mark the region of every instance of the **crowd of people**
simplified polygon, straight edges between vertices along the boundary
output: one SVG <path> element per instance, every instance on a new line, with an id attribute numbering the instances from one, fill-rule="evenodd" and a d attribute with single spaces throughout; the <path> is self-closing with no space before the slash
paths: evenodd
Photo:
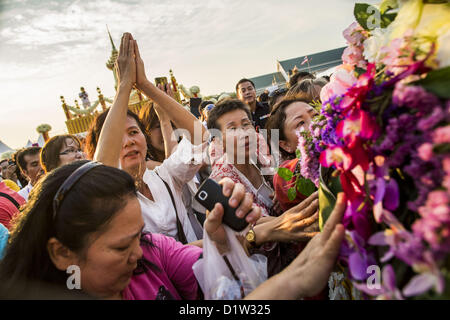
<path id="1" fill-rule="evenodd" d="M 248 79 L 240 79 L 236 85 L 237 99 L 227 98 L 216 102 L 204 100 L 198 108 L 201 117 L 196 117 L 173 98 L 170 86 L 155 86 L 147 78 L 137 42 L 128 32 L 122 38 L 116 65 L 118 76 L 117 92 L 112 107 L 96 117 L 84 141 L 71 134 L 52 136 L 43 147 L 33 146 L 2 156 L 0 190 L 0 298 L 46 297 L 50 298 L 139 299 L 202 299 L 203 293 L 192 267 L 203 255 L 202 250 L 205 232 L 222 254 L 230 250 L 222 221 L 224 206 L 219 203 L 209 212 L 194 198 L 199 186 L 207 179 L 213 179 L 221 185 L 224 196 L 229 197 L 229 206 L 236 209 L 236 216 L 245 219 L 250 225 L 238 236 L 247 255 L 259 254 L 267 257 L 267 279 L 247 295 L 245 299 L 327 299 L 326 285 L 337 258 L 344 232 L 341 222 L 345 209 L 345 195 L 341 193 L 333 212 L 320 233 L 318 192 L 292 202 L 275 195 L 275 189 L 280 188 L 274 176 L 275 168 L 296 158 L 297 130 L 308 130 L 320 102 L 320 89 L 329 81 L 324 77 L 318 78 L 307 72 L 293 73 L 286 87 L 257 95 L 254 83 Z M 128 102 L 132 88 L 137 89 L 150 100 L 137 115 L 128 109 Z M 80 267 L 81 290 L 67 289 L 68 269 L 71 265 Z"/>

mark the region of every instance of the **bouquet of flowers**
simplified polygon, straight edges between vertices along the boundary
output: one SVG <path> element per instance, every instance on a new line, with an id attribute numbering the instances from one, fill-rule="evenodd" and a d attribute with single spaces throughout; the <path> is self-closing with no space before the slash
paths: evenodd
<path id="1" fill-rule="evenodd" d="M 356 21 L 342 33 L 349 44 L 342 55 L 343 65 L 338 68 L 321 92 L 322 110 L 308 132 L 299 132 L 299 150 L 301 162 L 301 175 L 318 186 L 322 225 L 333 208 L 336 194 L 341 190 L 346 194 L 347 206 L 343 222 L 346 229 L 346 238 L 341 250 L 340 261 L 346 268 L 354 286 L 371 297 L 394 299 L 413 298 L 450 298 L 450 45 L 450 5 L 447 1 L 399 0 L 385 0 L 377 7 L 365 4 L 356 4 L 354 12 Z"/>

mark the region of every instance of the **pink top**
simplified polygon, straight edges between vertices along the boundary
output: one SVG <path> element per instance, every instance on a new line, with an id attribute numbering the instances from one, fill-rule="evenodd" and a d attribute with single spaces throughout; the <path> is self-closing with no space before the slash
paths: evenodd
<path id="1" fill-rule="evenodd" d="M 10 223 L 12 219 L 19 211 L 15 205 L 11 201 L 4 197 L 0 197 L 0 221 L 6 228 L 10 229 L 11 225 Z M 25 203 L 25 199 L 16 192 L 12 190 L 8 187 L 6 185 L 3 181 L 0 181 L 0 192 L 8 195 L 11 197 L 21 206 Z"/>
<path id="2" fill-rule="evenodd" d="M 184 245 L 172 238 L 159 234 L 150 234 L 146 236 L 155 246 L 145 245 L 141 245 L 143 252 L 143 258 L 157 266 L 161 271 L 150 268 L 146 272 L 139 275 L 135 275 L 131 278 L 131 282 L 123 292 L 123 300 L 193 300 L 197 299 L 198 291 L 198 284 L 192 269 L 192 265 L 198 260 L 203 250 L 197 246 Z"/>

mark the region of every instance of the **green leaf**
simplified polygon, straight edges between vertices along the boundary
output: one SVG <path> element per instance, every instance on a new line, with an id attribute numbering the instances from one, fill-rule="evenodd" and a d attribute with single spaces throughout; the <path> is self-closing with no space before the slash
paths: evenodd
<path id="1" fill-rule="evenodd" d="M 386 11 L 379 11 L 376 7 L 369 4 L 361 3 L 356 3 L 354 9 L 354 16 L 357 21 L 364 29 L 369 31 L 379 27 L 380 28 L 386 28 L 396 17 L 397 13 L 386 13 Z"/>
<path id="2" fill-rule="evenodd" d="M 301 157 L 301 151 L 298 149 L 296 149 L 296 156 L 299 160 Z"/>
<path id="3" fill-rule="evenodd" d="M 309 179 L 306 179 L 302 177 L 298 177 L 296 181 L 297 190 L 303 195 L 307 197 L 311 195 L 311 194 L 315 192 L 316 188 L 315 184 Z"/>
<path id="4" fill-rule="evenodd" d="M 278 168 L 277 172 L 280 177 L 286 181 L 290 181 L 293 177 L 293 172 L 290 170 L 286 168 Z"/>
<path id="5" fill-rule="evenodd" d="M 391 9 L 395 9 L 399 7 L 398 6 L 397 0 L 383 0 L 379 7 L 380 7 L 380 12 L 383 14 L 387 11 Z"/>
<path id="6" fill-rule="evenodd" d="M 354 9 L 354 14 L 355 18 L 360 25 L 366 30 L 370 30 L 369 29 L 367 25 L 367 21 L 371 14 L 368 13 L 368 8 L 372 6 L 371 5 L 362 3 L 356 3 Z"/>
<path id="7" fill-rule="evenodd" d="M 366 69 L 361 68 L 359 67 L 355 67 L 354 71 L 355 71 L 357 78 L 359 78 L 359 76 L 365 73 L 366 73 Z"/>
<path id="8" fill-rule="evenodd" d="M 385 28 L 391 24 L 395 19 L 397 15 L 397 13 L 385 13 L 381 15 L 381 27 L 384 28 Z"/>
<path id="9" fill-rule="evenodd" d="M 319 189 L 319 195 L 318 193 L 319 201 L 319 225 L 321 232 L 325 223 L 329 217 L 334 208 L 337 198 L 337 193 L 341 192 L 342 190 L 340 183 L 339 177 L 332 177 L 331 174 L 333 170 L 329 168 L 325 168 L 321 166 L 320 170 Z"/>
<path id="10" fill-rule="evenodd" d="M 419 85 L 441 98 L 450 99 L 450 66 L 448 67 L 431 71 L 427 74 L 426 78 L 413 83 L 415 85 Z"/>
<path id="11" fill-rule="evenodd" d="M 293 187 L 288 190 L 288 198 L 291 202 L 292 201 L 297 197 L 297 192 L 295 187 Z"/>
<path id="12" fill-rule="evenodd" d="M 450 152 L 450 144 L 448 143 L 444 143 L 446 144 L 440 144 L 433 147 L 433 152 L 437 154 L 445 154 Z"/>

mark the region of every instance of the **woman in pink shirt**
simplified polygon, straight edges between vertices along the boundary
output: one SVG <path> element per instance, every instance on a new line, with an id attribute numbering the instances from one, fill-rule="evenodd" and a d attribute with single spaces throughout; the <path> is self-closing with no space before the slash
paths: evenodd
<path id="1" fill-rule="evenodd" d="M 6 249 L 5 256 L 0 262 L 0 298 L 61 298 L 70 293 L 70 298 L 79 297 L 74 292 L 82 293 L 84 298 L 112 299 L 198 299 L 202 296 L 192 268 L 202 253 L 202 248 L 189 245 L 183 245 L 171 238 L 156 234 L 141 234 L 144 224 L 133 178 L 122 170 L 83 160 L 56 169 L 39 182 L 31 192 L 29 202 L 16 228 L 11 236 L 12 240 Z M 269 279 L 246 297 L 257 299 L 291 299 L 315 294 L 324 287 L 335 262 L 344 233 L 343 227 L 337 225 L 342 218 L 344 206 L 341 200 L 337 210 L 328 221 L 324 232 L 311 241 L 308 248 L 285 270 L 274 278 Z M 221 182 L 225 196 L 230 196 L 230 204 L 237 199 L 237 209 L 243 211 L 249 224 L 253 222 L 260 216 L 260 208 L 253 206 L 251 197 L 245 193 L 244 187 L 226 179 Z M 205 230 L 221 252 L 227 249 L 227 242 L 222 223 L 223 207 L 217 203 L 205 222 Z"/>

